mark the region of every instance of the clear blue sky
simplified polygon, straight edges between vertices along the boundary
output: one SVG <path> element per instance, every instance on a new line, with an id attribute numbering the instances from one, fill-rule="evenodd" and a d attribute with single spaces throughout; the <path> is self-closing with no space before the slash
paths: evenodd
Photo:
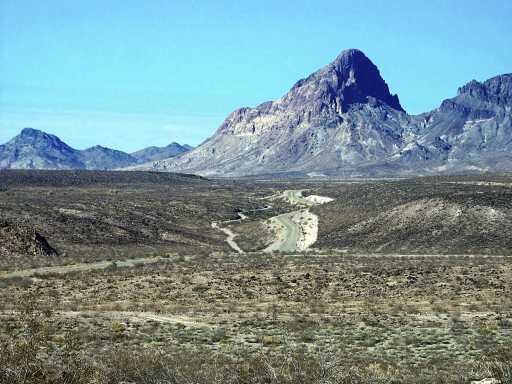
<path id="1" fill-rule="evenodd" d="M 250 106 L 281 96 L 299 79 L 330 62 L 344 48 L 360 48 L 377 65 L 392 91 L 398 93 L 403 106 L 409 113 L 419 113 L 437 107 L 443 99 L 455 95 L 457 88 L 472 79 L 483 80 L 501 73 L 512 72 L 512 0 L 346 1 L 296 0 L 292 1 L 94 0 L 0 0 L 0 142 L 6 141 L 27 125 L 53 133 L 78 149 L 100 144 L 130 151 L 149 145 L 165 145 L 172 141 L 196 145 L 212 134 L 228 113 L 240 106 Z"/>

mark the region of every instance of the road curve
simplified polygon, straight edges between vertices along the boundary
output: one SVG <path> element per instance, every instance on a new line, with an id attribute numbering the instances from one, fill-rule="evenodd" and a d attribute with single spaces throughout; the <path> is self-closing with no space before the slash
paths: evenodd
<path id="1" fill-rule="evenodd" d="M 274 241 L 264 249 L 264 252 L 276 252 L 274 251 L 288 252 L 303 251 L 309 248 L 317 240 L 318 226 L 318 216 L 309 211 L 309 207 L 328 202 L 333 200 L 329 198 L 321 196 L 314 196 L 302 197 L 303 190 L 286 190 L 277 198 L 283 198 L 292 204 L 303 207 L 302 209 L 277 216 L 270 219 L 270 226 L 276 233 L 276 237 Z"/>
<path id="2" fill-rule="evenodd" d="M 297 244 L 299 243 L 300 235 L 300 226 L 293 220 L 296 212 L 291 212 L 271 218 L 271 222 L 275 225 L 276 233 L 276 237 L 272 243 L 268 247 L 263 250 L 266 252 L 272 252 L 277 251 L 290 252 L 297 251 Z"/>

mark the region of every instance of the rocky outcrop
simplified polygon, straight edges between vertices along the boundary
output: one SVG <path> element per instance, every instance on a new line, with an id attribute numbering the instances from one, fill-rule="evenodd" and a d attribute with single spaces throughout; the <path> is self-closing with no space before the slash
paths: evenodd
<path id="1" fill-rule="evenodd" d="M 10 256 L 14 255 L 25 256 L 53 256 L 57 255 L 57 252 L 53 247 L 52 248 L 44 237 L 31 227 L 4 221 L 0 221 L 0 256 Z"/>
<path id="2" fill-rule="evenodd" d="M 417 125 L 421 127 L 421 134 L 417 139 L 418 147 L 413 147 L 413 151 L 418 151 L 419 146 L 424 155 L 418 157 L 420 161 L 408 165 L 414 169 L 430 173 L 443 172 L 482 171 L 503 171 L 512 170 L 512 158 L 510 154 L 512 149 L 512 75 L 506 74 L 489 79 L 482 83 L 473 80 L 459 89 L 456 97 L 443 101 L 440 107 L 433 111 L 417 117 Z"/>

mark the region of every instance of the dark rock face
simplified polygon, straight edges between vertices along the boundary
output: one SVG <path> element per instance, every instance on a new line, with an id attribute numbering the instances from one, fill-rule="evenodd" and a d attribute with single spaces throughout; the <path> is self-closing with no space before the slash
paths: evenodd
<path id="1" fill-rule="evenodd" d="M 318 174 L 356 176 L 415 175 L 473 171 L 512 170 L 512 130 L 511 113 L 512 75 L 508 74 L 495 77 L 482 83 L 473 81 L 460 88 L 457 96 L 443 102 L 438 109 L 416 116 L 406 115 L 396 95 L 391 95 L 376 66 L 360 51 L 352 49 L 344 51 L 330 64 L 296 83 L 287 94 L 277 100 L 266 102 L 254 108 L 242 108 L 231 113 L 221 125 L 215 134 L 200 146 L 178 157 L 155 162 L 150 169 L 213 175 L 234 176 L 260 174 Z"/>
<path id="2" fill-rule="evenodd" d="M 378 100 L 399 111 L 403 111 L 397 95 L 391 95 L 388 86 L 381 76 L 378 69 L 361 51 L 354 49 L 344 51 L 330 64 L 321 70 L 315 73 L 306 79 L 301 80 L 292 88 L 292 92 L 299 89 L 304 86 L 315 87 L 320 91 L 314 95 L 318 100 L 322 100 L 329 104 L 335 103 L 339 111 L 346 112 L 349 110 L 351 105 L 358 103 L 368 103 L 371 97 Z M 294 103 L 299 103 L 303 102 L 300 97 L 294 97 Z"/>
<path id="3" fill-rule="evenodd" d="M 57 255 L 57 251 L 49 245 L 46 239 L 32 228 L 23 225 L 11 223 L 4 221 L 0 221 L 0 256 L 4 255 L 41 256 L 53 256 Z"/>
<path id="4" fill-rule="evenodd" d="M 458 98 L 468 100 L 472 99 L 487 103 L 503 106 L 512 104 L 512 74 L 506 74 L 494 77 L 488 80 L 483 83 L 473 80 L 459 89 L 458 92 Z"/>
<path id="5" fill-rule="evenodd" d="M 124 152 L 103 147 L 98 145 L 84 150 L 77 150 L 67 145 L 56 136 L 31 128 L 24 128 L 20 134 L 5 144 L 0 146 L 0 169 L 72 169 L 103 170 L 123 168 L 142 163 L 171 157 L 190 150 L 190 146 L 181 146 L 175 143 L 163 148 L 153 147 L 137 152 L 131 155 Z"/>

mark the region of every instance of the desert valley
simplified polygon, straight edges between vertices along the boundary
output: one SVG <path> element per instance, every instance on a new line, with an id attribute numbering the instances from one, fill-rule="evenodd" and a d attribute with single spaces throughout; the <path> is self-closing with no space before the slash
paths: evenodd
<path id="1" fill-rule="evenodd" d="M 512 73 L 497 73 L 482 81 L 468 79 L 435 107 L 420 113 L 407 112 L 402 99 L 391 91 L 376 64 L 360 49 L 344 49 L 330 62 L 297 81 L 279 98 L 232 111 L 213 132 L 203 130 L 200 143 L 192 126 L 208 119 L 248 89 L 280 88 L 258 75 L 257 66 L 275 64 L 280 77 L 288 76 L 289 63 L 262 60 L 276 51 L 251 48 L 260 41 L 294 53 L 284 42 L 299 41 L 305 68 L 312 63 L 308 40 L 281 33 L 282 19 L 275 36 L 248 39 L 229 46 L 229 55 L 216 62 L 215 52 L 224 55 L 220 41 L 202 37 L 189 24 L 180 27 L 184 34 L 167 35 L 158 31 L 160 9 L 139 28 L 139 13 L 134 16 L 130 43 L 103 19 L 104 3 L 85 34 L 95 43 L 92 57 L 73 48 L 71 57 L 93 66 L 73 65 L 72 99 L 53 95 L 62 112 L 46 113 L 57 128 L 44 131 L 44 108 L 26 108 L 27 120 L 42 124 L 20 129 L 0 146 L 0 384 L 150 384 L 435 383 L 512 384 Z M 15 99 L 25 92 L 49 91 L 37 82 L 10 87 L 7 81 L 0 84 L 10 91 L 0 94 L 0 126 L 16 121 L 17 107 L 36 98 Z M 174 120 L 152 120 L 168 77 L 178 84 L 172 107 L 165 107 Z M 249 13 L 244 12 L 221 28 L 230 28 L 227 41 L 237 41 L 240 31 L 267 33 L 260 24 L 237 26 Z M 94 107 L 85 124 L 77 117 L 89 91 L 78 75 L 94 88 Z M 413 54 L 386 66 L 388 74 L 396 66 L 410 76 Z M 159 61 L 186 37 L 190 43 L 158 70 Z M 229 6 L 216 6 L 200 24 L 214 23 Z M 165 19 L 165 29 L 183 21 L 173 13 L 175 4 L 159 4 L 174 16 Z M 420 78 L 443 74 L 414 74 L 424 95 L 436 92 Z M 234 59 L 256 62 L 248 69 L 229 66 Z M 224 91 L 219 83 L 227 73 L 236 85 Z M 104 31 L 119 49 L 102 48 Z M 164 137 L 168 146 L 146 145 L 155 137 Z M 445 54 L 445 66 L 463 50 L 459 41 L 456 53 Z M 65 78 L 69 63 L 65 60 L 55 79 Z M 163 129 L 148 129 L 145 120 L 162 122 Z M 345 15 L 345 5 L 339 28 L 358 18 Z M 372 35 L 370 40 L 379 52 L 382 36 Z M 199 68 L 191 58 L 204 48 Z M 56 24 L 65 32 L 75 31 L 75 25 Z M 315 26 L 323 29 L 331 7 Z M 394 34 L 390 47 L 408 37 Z M 82 14 L 71 12 L 70 20 L 82 20 Z M 29 72 L 45 77 L 35 64 Z M 390 18 L 395 13 L 373 4 Z M 196 93 L 214 103 L 197 102 Z M 59 28 L 57 41 L 68 41 Z M 123 59 L 129 51 L 135 66 Z M 106 125 L 93 126 L 99 115 Z M 141 87 L 137 79 L 144 78 L 148 88 Z M 188 96 L 194 108 L 183 107 Z M 109 115 L 108 108 L 126 111 Z M 4 108 L 3 96 L 13 104 Z"/>

